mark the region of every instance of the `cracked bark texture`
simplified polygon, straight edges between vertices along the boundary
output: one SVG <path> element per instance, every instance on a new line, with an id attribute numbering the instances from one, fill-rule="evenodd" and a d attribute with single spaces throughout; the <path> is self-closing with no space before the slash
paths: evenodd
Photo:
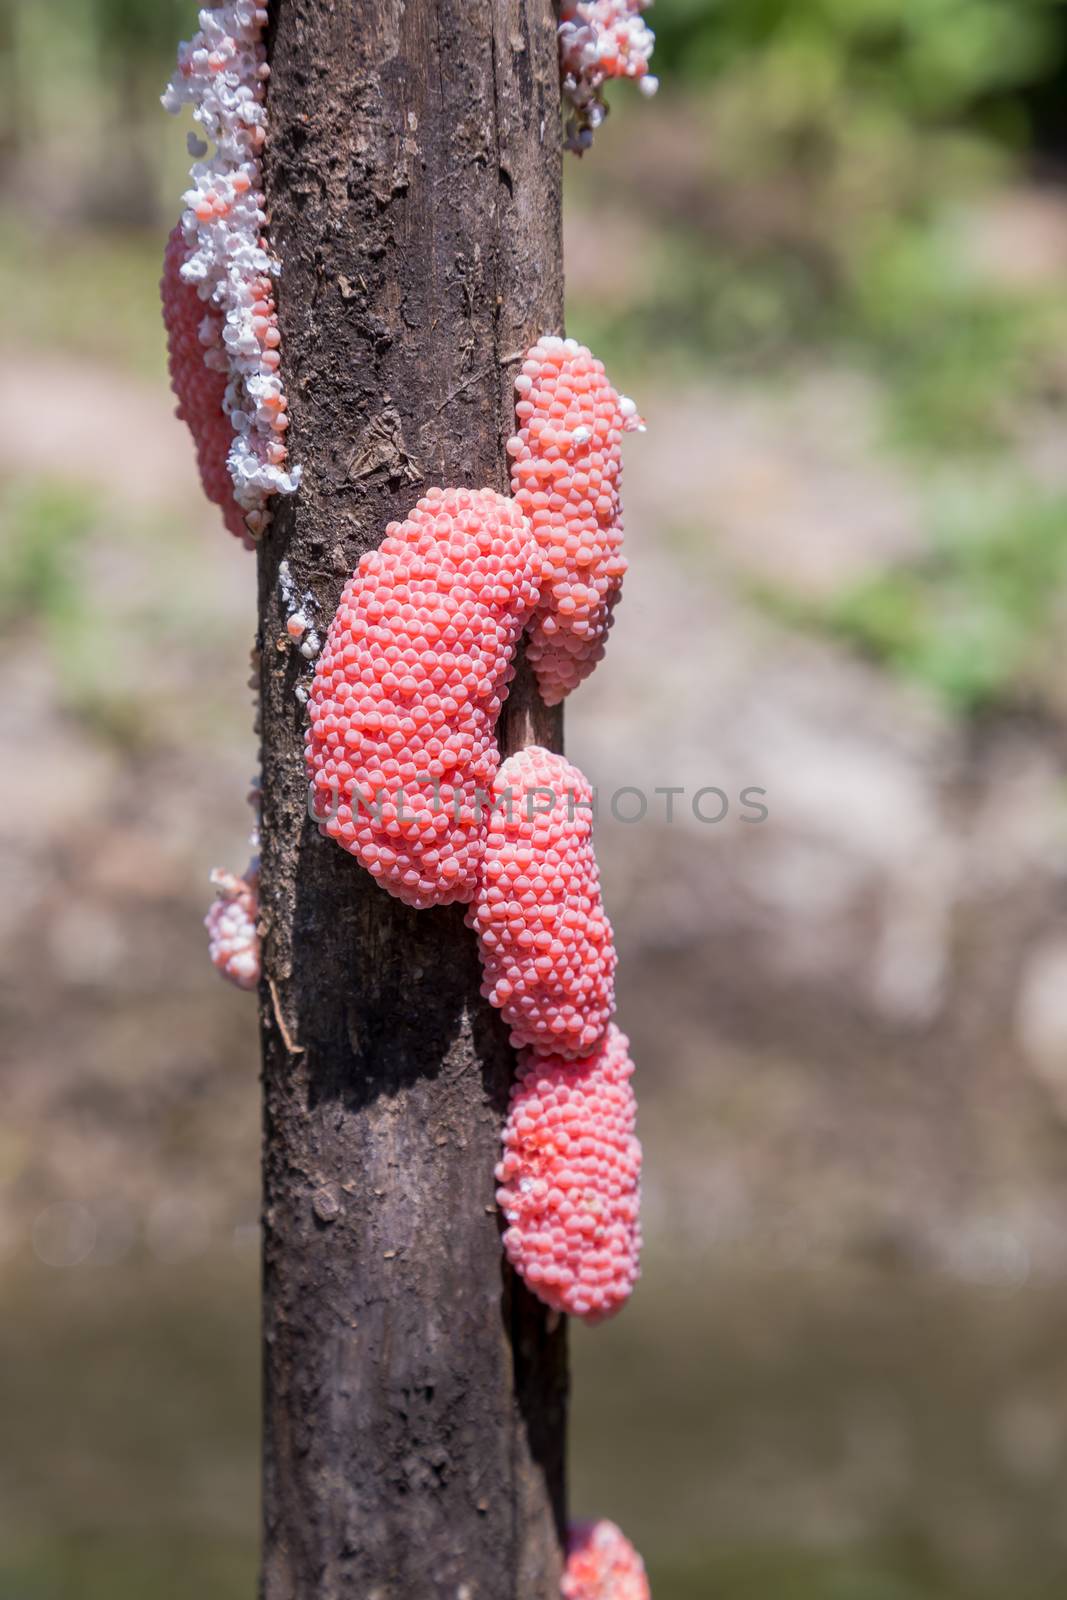
<path id="1" fill-rule="evenodd" d="M 305 469 L 300 495 L 281 503 L 259 553 L 263 790 L 261 902 L 265 977 L 261 997 L 264 1086 L 264 1600 L 557 1600 L 564 1510 L 565 1335 L 503 1263 L 492 1175 L 514 1062 L 498 1017 L 480 1000 L 477 949 L 457 907 L 416 913 L 390 897 L 306 818 L 302 708 L 293 692 L 308 668 L 287 641 L 278 567 L 285 559 L 298 594 L 311 591 L 321 632 L 356 561 L 430 484 L 506 487 L 516 361 L 542 331 L 561 331 L 560 114 L 554 15 L 548 0 L 275 0 L 270 12 L 270 136 L 265 165 L 272 243 L 282 265 L 279 304 L 293 456 Z M 543 707 L 523 666 L 503 716 L 501 747 L 561 743 L 561 717 Z"/>

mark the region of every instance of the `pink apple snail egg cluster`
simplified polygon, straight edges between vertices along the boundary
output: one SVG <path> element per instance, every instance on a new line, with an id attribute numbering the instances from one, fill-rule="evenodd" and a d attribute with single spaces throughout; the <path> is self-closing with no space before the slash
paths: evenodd
<path id="1" fill-rule="evenodd" d="M 608 113 L 603 92 L 608 79 L 625 78 L 636 80 L 642 92 L 651 96 L 658 89 L 658 80 L 648 72 L 655 37 L 642 17 L 651 0 L 562 0 L 560 11 L 559 44 L 564 97 L 569 107 L 565 131 L 565 146 L 579 156 L 591 143 L 594 132 Z"/>
<path id="2" fill-rule="evenodd" d="M 194 441 L 202 485 L 207 498 L 221 508 L 228 531 L 250 544 L 243 514 L 235 499 L 228 469 L 228 455 L 234 432 L 223 407 L 227 381 L 223 361 L 216 365 L 221 343 L 221 315 L 202 303 L 194 287 L 184 282 L 179 271 L 187 256 L 181 224 L 177 224 L 170 234 L 165 252 L 161 291 L 171 386 L 178 400 L 176 415 L 186 422 Z"/>
<path id="3" fill-rule="evenodd" d="M 261 535 L 269 519 L 270 496 L 297 490 L 300 468 L 287 469 L 287 406 L 280 376 L 279 334 L 272 284 L 278 270 L 263 235 L 266 222 L 259 157 L 266 133 L 265 85 L 269 72 L 262 36 L 268 12 L 250 0 L 233 0 L 199 12 L 200 32 L 179 48 L 177 69 L 163 97 L 163 107 L 175 114 L 188 104 L 208 142 L 190 135 L 190 151 L 195 157 L 180 224 L 186 255 L 179 267 L 181 278 L 219 319 L 218 337 L 205 346 L 207 365 L 225 371 L 222 407 L 232 429 L 226 457 L 234 498 L 253 537 Z"/>
<path id="4" fill-rule="evenodd" d="M 254 857 L 243 878 L 222 869 L 215 869 L 210 876 L 217 895 L 204 920 L 209 936 L 209 952 L 212 963 L 225 978 L 241 989 L 254 989 L 258 983 L 260 974 L 259 938 L 257 929 L 258 911 L 258 861 Z"/>
<path id="5" fill-rule="evenodd" d="M 477 933 L 484 974 L 482 994 L 501 1011 L 514 1046 L 570 1056 L 586 1055 L 601 1037 L 614 1011 L 614 974 L 617 962 L 611 927 L 603 908 L 592 840 L 592 790 L 586 778 L 561 756 L 533 745 L 507 758 L 495 776 L 480 881 L 466 920 Z"/>
<path id="6" fill-rule="evenodd" d="M 641 1146 L 634 1133 L 636 1108 L 627 1038 L 612 1024 L 597 1051 L 578 1061 L 523 1052 L 503 1136 L 504 1155 L 496 1170 L 498 1203 L 508 1224 L 503 1241 L 509 1260 L 533 1292 L 551 1307 L 594 1324 L 612 1315 L 626 1302 L 638 1277 L 641 1239 L 638 1216 Z"/>
<path id="7" fill-rule="evenodd" d="M 603 1519 L 598 1521 L 572 1525 L 568 1536 L 566 1565 L 561 1584 L 561 1600 L 651 1600 L 651 1592 L 643 1560 L 615 1523 Z"/>
<path id="8" fill-rule="evenodd" d="M 488 489 L 431 489 L 404 522 L 390 524 L 380 548 L 364 555 L 344 591 L 316 666 L 310 698 L 306 752 L 313 810 L 323 831 L 355 856 L 392 894 L 416 907 L 471 901 L 486 839 L 485 817 L 499 760 L 494 728 L 513 673 L 513 653 L 539 594 L 540 560 L 526 520 L 513 501 Z"/>
<path id="9" fill-rule="evenodd" d="M 600 361 L 574 340 L 545 336 L 528 352 L 516 381 L 518 433 L 508 441 L 513 496 L 528 517 L 547 564 L 540 603 L 531 625 L 528 652 L 543 699 L 549 704 L 557 703 L 590 674 L 601 658 L 626 569 L 622 553 L 621 476 L 621 438 L 624 431 L 644 429 L 633 402 L 615 391 Z"/>

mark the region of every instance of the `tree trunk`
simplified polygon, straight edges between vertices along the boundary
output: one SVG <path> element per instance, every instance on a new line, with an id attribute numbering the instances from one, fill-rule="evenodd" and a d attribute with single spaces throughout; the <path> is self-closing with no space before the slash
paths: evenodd
<path id="1" fill-rule="evenodd" d="M 261 902 L 263 925 L 265 1478 L 263 1595 L 270 1600 L 557 1600 L 564 1510 L 565 1334 L 508 1270 L 502 1255 L 492 1176 L 514 1063 L 502 1024 L 479 997 L 478 954 L 459 907 L 415 912 L 392 898 L 306 817 L 303 708 L 295 692 L 308 667 L 287 639 L 283 560 L 298 596 L 313 595 L 320 634 L 354 565 L 430 485 L 508 488 L 505 439 L 514 429 L 512 383 L 520 356 L 541 332 L 562 330 L 559 77 L 551 0 L 274 0 L 266 183 L 273 245 L 282 265 L 279 304 L 293 456 L 305 469 L 300 495 L 278 505 L 259 557 L 263 788 Z M 505 751 L 533 741 L 559 746 L 561 718 L 544 708 L 521 668 L 500 730 Z"/>

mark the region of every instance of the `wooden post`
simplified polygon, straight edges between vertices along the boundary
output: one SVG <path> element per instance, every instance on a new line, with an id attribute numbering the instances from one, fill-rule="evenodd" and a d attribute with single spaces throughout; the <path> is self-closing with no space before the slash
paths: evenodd
<path id="1" fill-rule="evenodd" d="M 354 564 L 430 485 L 508 488 L 505 439 L 513 429 L 512 383 L 520 356 L 541 332 L 562 330 L 559 77 L 551 0 L 273 0 L 266 183 L 272 245 L 282 264 L 279 302 L 293 457 L 305 470 L 300 495 L 279 505 L 259 555 L 263 786 L 261 905 L 264 924 L 264 1600 L 558 1600 L 564 1508 L 565 1334 L 505 1267 L 494 1205 L 494 1166 L 514 1061 L 499 1020 L 480 999 L 478 955 L 459 908 L 414 912 L 389 896 L 307 819 L 303 709 L 295 692 L 308 668 L 286 639 L 281 562 L 299 593 L 313 593 L 321 633 Z M 562 719 L 542 706 L 522 668 L 501 727 L 505 751 L 533 741 L 559 746 Z"/>

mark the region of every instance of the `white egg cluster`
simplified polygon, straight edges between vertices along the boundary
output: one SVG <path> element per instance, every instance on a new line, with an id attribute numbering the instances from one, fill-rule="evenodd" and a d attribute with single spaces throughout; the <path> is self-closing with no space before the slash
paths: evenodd
<path id="1" fill-rule="evenodd" d="M 243 876 L 221 868 L 212 869 L 210 877 L 216 896 L 204 919 L 209 938 L 209 957 L 222 976 L 240 989 L 255 989 L 260 978 L 259 901 L 259 867 L 261 792 L 261 780 L 258 774 L 252 780 L 247 797 L 255 819 L 248 839 L 252 854 Z"/>
<path id="2" fill-rule="evenodd" d="M 259 156 L 265 139 L 265 85 L 269 72 L 262 37 L 267 11 L 250 0 L 233 0 L 228 4 L 202 9 L 197 36 L 179 47 L 176 71 L 161 101 L 175 115 L 188 105 L 205 138 L 190 135 L 191 185 L 183 197 L 182 230 L 187 255 L 180 274 L 222 318 L 221 345 L 207 346 L 204 361 L 227 371 L 224 410 L 234 430 L 227 463 L 236 499 L 252 536 L 261 535 L 269 519 L 268 503 L 271 495 L 296 491 L 301 469 L 288 467 L 286 403 L 280 376 L 279 336 L 271 285 L 279 270 L 262 233 L 266 222 Z"/>
<path id="3" fill-rule="evenodd" d="M 614 1523 L 604 1519 L 595 1522 L 572 1524 L 568 1533 L 566 1566 L 561 1585 L 561 1600 L 651 1600 L 650 1587 L 642 1558 Z"/>
<path id="4" fill-rule="evenodd" d="M 655 37 L 641 15 L 652 0 L 561 0 L 559 38 L 564 97 L 569 107 L 565 129 L 565 147 L 579 155 L 591 145 L 593 134 L 608 112 L 603 93 L 606 82 L 613 78 L 634 78 L 643 94 L 653 95 L 659 82 L 648 70 Z"/>
<path id="5" fill-rule="evenodd" d="M 224 869 L 214 869 L 210 876 L 217 895 L 204 919 L 209 936 L 209 953 L 212 963 L 222 976 L 241 989 L 254 989 L 259 982 L 260 966 L 258 926 L 258 859 L 254 855 L 242 878 Z"/>

